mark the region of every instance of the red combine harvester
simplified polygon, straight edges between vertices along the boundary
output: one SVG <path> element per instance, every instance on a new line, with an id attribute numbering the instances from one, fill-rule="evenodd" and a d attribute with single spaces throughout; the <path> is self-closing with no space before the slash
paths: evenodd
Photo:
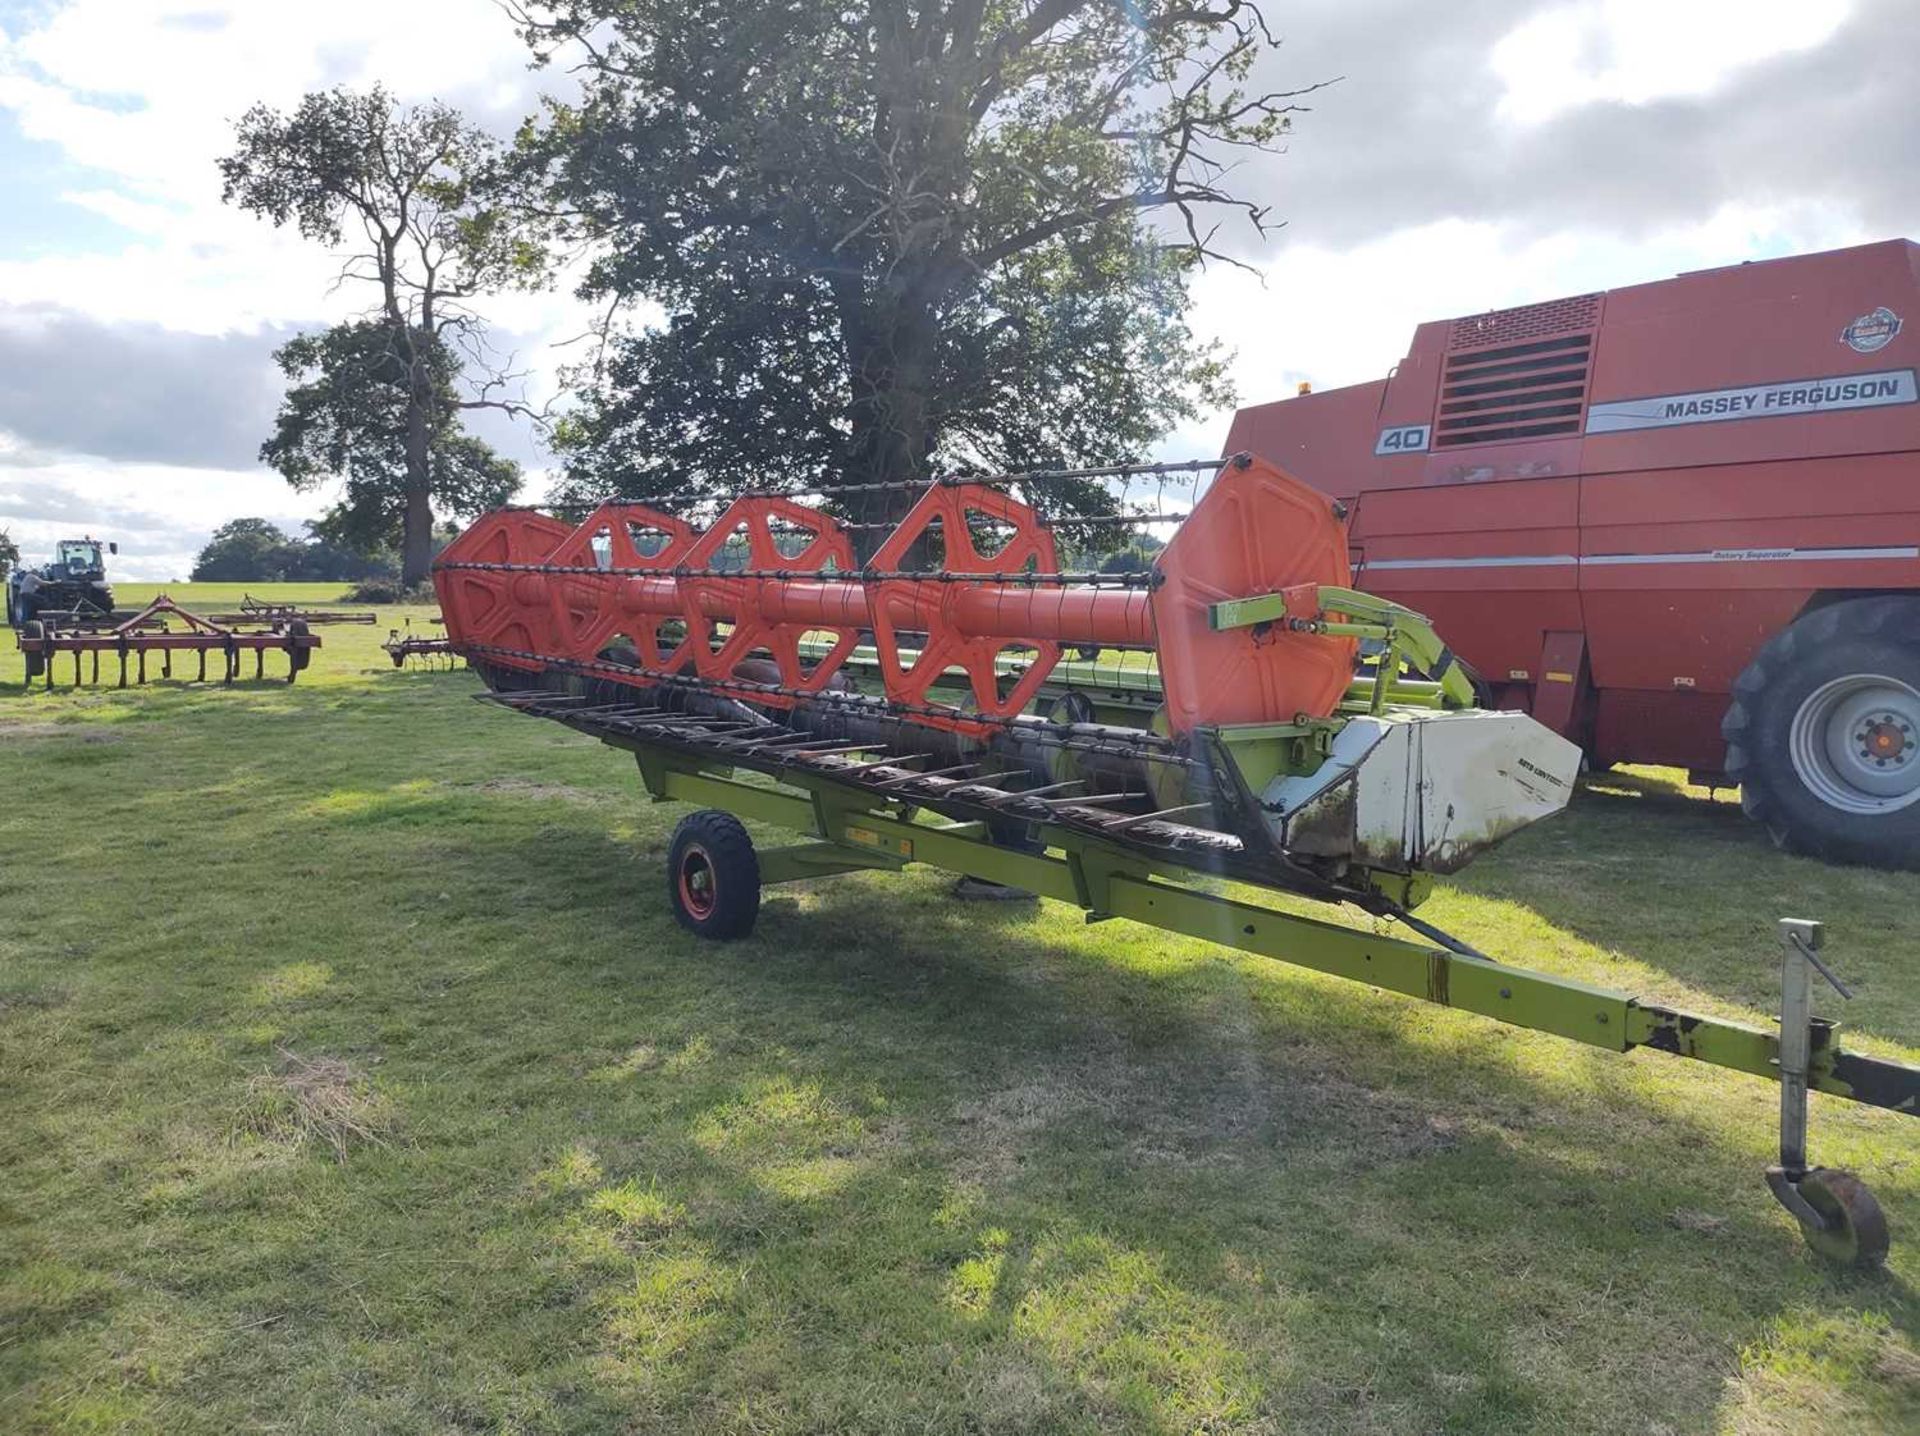
<path id="1" fill-rule="evenodd" d="M 1751 264 L 1419 326 L 1407 356 L 1386 379 L 1240 410 L 1227 449 L 1253 451 L 1348 504 L 1356 585 L 1425 613 L 1480 675 L 1493 705 L 1523 710 L 1583 747 L 1595 765 L 1634 762 L 1688 767 L 1699 782 L 1741 786 L 1743 807 L 1785 848 L 1840 860 L 1920 867 L 1920 404 L 1916 404 L 1920 245 L 1895 241 Z"/>

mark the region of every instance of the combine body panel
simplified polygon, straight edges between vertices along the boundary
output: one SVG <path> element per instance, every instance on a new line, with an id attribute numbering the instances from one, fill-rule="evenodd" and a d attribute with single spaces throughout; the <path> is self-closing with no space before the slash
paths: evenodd
<path id="1" fill-rule="evenodd" d="M 1741 783 L 1747 807 L 1786 845 L 1845 859 L 1910 864 L 1920 861 L 1920 596 L 1920 329 L 1920 246 L 1897 240 L 1834 252 L 1749 264 L 1418 327 L 1409 353 L 1387 379 L 1241 410 L 1228 448 L 1255 450 L 1350 506 L 1356 584 L 1427 613 L 1481 677 L 1497 705 L 1524 710 L 1582 745 L 1598 766 L 1624 761 L 1685 766 L 1710 781 Z M 1814 653 L 1851 644 L 1847 672 L 1816 665 Z"/>

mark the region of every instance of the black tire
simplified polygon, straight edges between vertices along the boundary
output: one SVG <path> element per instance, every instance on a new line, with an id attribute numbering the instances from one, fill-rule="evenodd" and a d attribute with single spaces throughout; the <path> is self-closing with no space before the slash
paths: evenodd
<path id="1" fill-rule="evenodd" d="M 751 934 L 760 907 L 761 881 L 757 857 L 745 826 L 731 814 L 720 810 L 702 810 L 683 819 L 675 829 L 668 856 L 668 893 L 677 921 L 695 935 L 714 940 L 734 940 Z"/>
<path id="2" fill-rule="evenodd" d="M 1805 1229 L 1806 1242 L 1818 1254 L 1836 1264 L 1869 1271 L 1883 1265 L 1890 1246 L 1890 1234 L 1884 1212 L 1870 1190 L 1851 1173 L 1815 1167 L 1798 1182 L 1799 1193 L 1825 1221 L 1822 1230 Z"/>
<path id="3" fill-rule="evenodd" d="M 1840 602 L 1807 614 L 1769 639 L 1736 681 L 1721 731 L 1728 744 L 1725 772 L 1740 786 L 1742 808 L 1782 849 L 1834 861 L 1890 868 L 1920 868 L 1920 787 L 1912 795 L 1871 793 L 1855 783 L 1920 781 L 1920 597 L 1884 596 Z M 1873 757 L 1862 747 L 1858 769 L 1842 768 L 1832 745 L 1839 743 L 1849 764 L 1854 759 L 1849 716 L 1855 705 L 1876 706 L 1894 721 L 1872 721 L 1873 744 L 1889 743 L 1890 757 Z"/>
<path id="4" fill-rule="evenodd" d="M 306 670 L 311 662 L 312 649 L 304 647 L 289 649 L 290 673 L 297 674 Z M 306 636 L 310 631 L 309 626 L 304 620 L 294 620 L 287 625 L 287 633 L 292 636 Z"/>
<path id="5" fill-rule="evenodd" d="M 30 683 L 45 673 L 48 660 L 43 653 L 36 651 L 24 653 L 26 683 Z M 41 640 L 44 636 L 44 625 L 38 620 L 27 620 L 20 629 L 20 638 L 23 642 Z"/>

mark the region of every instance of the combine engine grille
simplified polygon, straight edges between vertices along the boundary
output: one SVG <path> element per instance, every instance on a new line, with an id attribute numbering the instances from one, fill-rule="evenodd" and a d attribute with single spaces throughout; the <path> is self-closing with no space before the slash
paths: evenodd
<path id="1" fill-rule="evenodd" d="M 1579 433 L 1587 393 L 1593 337 L 1588 333 L 1447 355 L 1435 440 L 1438 447 Z"/>

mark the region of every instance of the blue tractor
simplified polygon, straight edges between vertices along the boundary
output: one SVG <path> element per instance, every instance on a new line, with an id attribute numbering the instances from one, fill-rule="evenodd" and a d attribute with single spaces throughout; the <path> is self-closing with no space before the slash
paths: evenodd
<path id="1" fill-rule="evenodd" d="M 113 617 L 114 598 L 105 574 L 104 554 L 117 554 L 117 545 L 86 538 L 60 540 L 52 561 L 37 568 L 16 567 L 6 575 L 6 615 L 9 625 L 18 629 L 29 623 L 57 618 L 61 622 L 98 622 Z"/>

